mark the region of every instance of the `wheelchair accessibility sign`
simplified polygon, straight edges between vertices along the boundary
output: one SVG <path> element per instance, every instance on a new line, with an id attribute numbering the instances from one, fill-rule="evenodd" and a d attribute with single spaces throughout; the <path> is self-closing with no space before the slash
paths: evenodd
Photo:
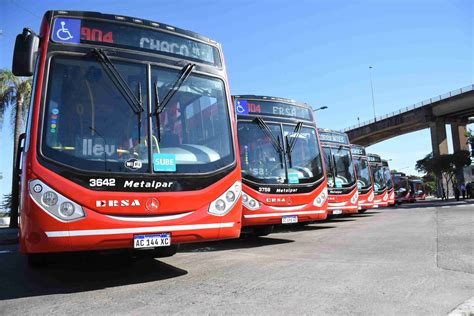
<path id="1" fill-rule="evenodd" d="M 77 19 L 61 18 L 57 18 L 55 21 L 54 28 L 52 34 L 52 40 L 55 42 L 73 43 L 78 44 L 80 43 L 80 31 L 81 21 Z"/>
<path id="2" fill-rule="evenodd" d="M 246 100 L 236 100 L 235 109 L 237 114 L 248 114 L 248 101 Z"/>

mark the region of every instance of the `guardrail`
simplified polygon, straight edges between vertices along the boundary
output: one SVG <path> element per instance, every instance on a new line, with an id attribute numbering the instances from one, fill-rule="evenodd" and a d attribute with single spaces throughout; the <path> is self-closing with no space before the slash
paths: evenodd
<path id="1" fill-rule="evenodd" d="M 398 110 L 375 118 L 370 120 L 366 121 L 360 123 L 343 129 L 344 132 L 357 128 L 365 126 L 384 119 L 397 115 L 431 104 L 460 94 L 474 90 L 474 84 L 472 84 L 449 92 L 420 102 L 414 104 Z"/>

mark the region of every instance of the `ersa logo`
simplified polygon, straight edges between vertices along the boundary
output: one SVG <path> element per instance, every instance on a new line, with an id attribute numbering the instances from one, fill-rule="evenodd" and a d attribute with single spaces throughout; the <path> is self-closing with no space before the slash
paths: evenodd
<path id="1" fill-rule="evenodd" d="M 129 169 L 134 171 L 142 168 L 142 162 L 140 160 L 133 158 L 132 158 L 125 161 L 125 167 Z"/>
<path id="2" fill-rule="evenodd" d="M 134 200 L 124 199 L 122 200 L 97 200 L 96 203 L 96 207 L 100 208 L 107 207 L 135 207 L 140 206 L 140 201 L 135 199 Z"/>
<path id="3" fill-rule="evenodd" d="M 266 202 L 269 203 L 277 203 L 286 204 L 290 204 L 292 203 L 292 199 L 289 197 L 274 197 L 270 198 L 266 198 Z"/>

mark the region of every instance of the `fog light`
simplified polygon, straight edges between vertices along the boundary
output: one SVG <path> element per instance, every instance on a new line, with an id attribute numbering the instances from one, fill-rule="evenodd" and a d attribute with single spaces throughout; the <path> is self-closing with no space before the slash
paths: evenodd
<path id="1" fill-rule="evenodd" d="M 70 202 L 64 202 L 60 204 L 59 212 L 60 214 L 65 217 L 69 217 L 73 215 L 75 210 L 75 209 L 74 205 Z"/>
<path id="2" fill-rule="evenodd" d="M 48 191 L 43 194 L 42 199 L 43 203 L 48 206 L 53 206 L 57 204 L 58 200 L 58 195 L 55 193 L 51 191 Z"/>
<path id="3" fill-rule="evenodd" d="M 233 202 L 235 199 L 235 193 L 231 191 L 228 191 L 226 194 L 226 200 L 229 202 Z"/>
<path id="4" fill-rule="evenodd" d="M 225 210 L 225 203 L 222 199 L 218 199 L 215 204 L 215 206 L 216 210 L 221 212 Z"/>

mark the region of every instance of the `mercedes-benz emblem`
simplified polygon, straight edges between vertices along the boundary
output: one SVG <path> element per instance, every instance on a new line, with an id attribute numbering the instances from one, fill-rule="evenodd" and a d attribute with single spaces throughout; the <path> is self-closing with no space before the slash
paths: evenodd
<path id="1" fill-rule="evenodd" d="M 147 208 L 145 209 L 151 212 L 156 211 L 157 211 L 159 207 L 159 203 L 158 199 L 154 198 L 149 198 L 146 202 L 145 208 Z"/>

